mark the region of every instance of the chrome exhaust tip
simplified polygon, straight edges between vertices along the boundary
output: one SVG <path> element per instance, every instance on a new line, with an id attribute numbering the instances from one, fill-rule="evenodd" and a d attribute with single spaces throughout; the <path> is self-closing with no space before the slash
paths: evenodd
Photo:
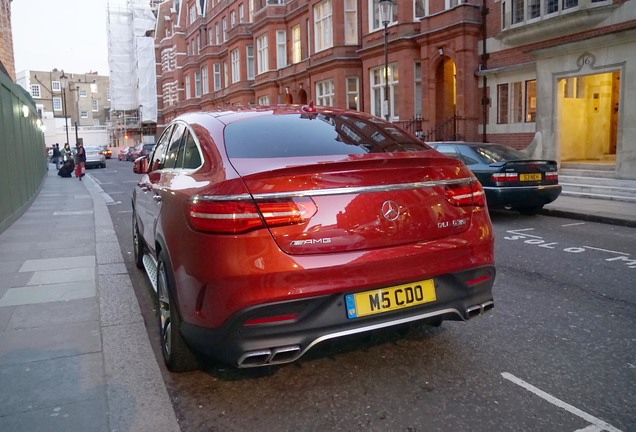
<path id="1" fill-rule="evenodd" d="M 300 346 L 297 345 L 293 346 L 279 347 L 271 349 L 252 351 L 242 354 L 238 361 L 238 368 L 244 368 L 286 363 L 294 361 L 297 357 L 300 351 Z"/>
<path id="2" fill-rule="evenodd" d="M 465 311 L 466 319 L 471 319 L 478 316 L 482 315 L 487 312 L 494 308 L 494 301 L 487 301 L 487 302 L 469 307 Z"/>

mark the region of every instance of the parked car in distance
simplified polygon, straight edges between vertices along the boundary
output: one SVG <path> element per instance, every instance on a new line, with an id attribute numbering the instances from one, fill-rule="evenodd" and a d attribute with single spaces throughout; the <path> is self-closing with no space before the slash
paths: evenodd
<path id="1" fill-rule="evenodd" d="M 133 147 L 131 151 L 128 155 L 129 159 L 126 160 L 131 160 L 133 161 L 142 156 L 146 156 L 150 154 L 150 153 L 154 147 L 154 144 L 146 144 L 140 143 Z"/>
<path id="2" fill-rule="evenodd" d="M 104 155 L 106 159 L 111 159 L 112 155 L 112 151 L 108 146 L 104 146 L 103 149 Z"/>
<path id="3" fill-rule="evenodd" d="M 444 320 L 465 321 L 489 311 L 494 305 L 492 288 L 495 276 L 493 232 L 481 185 L 465 165 L 436 151 L 412 135 L 379 118 L 357 111 L 317 108 L 311 105 L 302 107 L 252 107 L 241 110 L 182 114 L 167 125 L 151 155 L 135 160 L 133 170 L 142 175 L 132 194 L 134 259 L 138 268 L 145 268 L 158 298 L 161 349 L 166 366 L 174 372 L 197 368 L 200 353 L 241 368 L 293 362 L 321 341 L 417 322 L 439 325 Z"/>
<path id="4" fill-rule="evenodd" d="M 430 142 L 431 146 L 440 152 L 463 161 L 479 180 L 483 187 L 486 195 L 488 207 L 492 209 L 503 208 L 514 210 L 524 214 L 536 214 L 545 205 L 557 199 L 562 189 L 558 182 L 558 168 L 555 160 L 538 160 L 528 157 L 525 153 L 504 145 L 497 144 L 470 142 Z"/>
<path id="5" fill-rule="evenodd" d="M 118 160 L 122 161 L 127 160 L 128 160 L 127 157 L 128 153 L 135 147 L 132 146 L 125 146 L 121 148 L 120 149 L 118 153 Z"/>
<path id="6" fill-rule="evenodd" d="M 87 168 L 92 167 L 99 167 L 104 168 L 106 167 L 105 156 L 103 149 L 103 147 L 99 146 L 85 146 L 86 160 L 85 165 Z"/>

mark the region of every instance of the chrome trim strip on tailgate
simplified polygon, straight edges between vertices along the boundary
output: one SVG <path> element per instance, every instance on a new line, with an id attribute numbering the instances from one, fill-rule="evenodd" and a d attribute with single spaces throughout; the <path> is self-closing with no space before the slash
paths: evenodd
<path id="1" fill-rule="evenodd" d="M 426 188 L 444 186 L 464 183 L 468 181 L 477 181 L 471 177 L 466 177 L 458 179 L 429 181 L 371 186 L 336 188 L 309 190 L 272 193 L 253 194 L 253 198 L 257 200 L 263 199 L 304 197 L 319 196 L 383 192 Z M 195 196 L 190 201 L 202 200 L 200 201 L 219 201 L 246 200 L 252 198 L 247 194 L 236 194 L 234 195 L 213 195 Z"/>

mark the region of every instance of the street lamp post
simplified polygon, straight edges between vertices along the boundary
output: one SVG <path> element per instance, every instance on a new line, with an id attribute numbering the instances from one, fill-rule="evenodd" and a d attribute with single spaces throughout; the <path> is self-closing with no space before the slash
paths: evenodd
<path id="1" fill-rule="evenodd" d="M 390 118 L 389 101 L 389 84 L 388 79 L 389 75 L 388 68 L 388 24 L 392 21 L 393 15 L 393 0 L 379 0 L 379 17 L 384 27 L 384 73 L 385 95 L 384 101 L 385 113 L 385 118 L 388 122 Z"/>
<path id="2" fill-rule="evenodd" d="M 377 3 L 380 9 L 380 20 L 384 26 L 384 109 L 386 121 L 389 121 L 390 114 L 389 113 L 389 31 L 388 27 L 390 22 L 393 21 L 393 0 L 381 0 Z"/>
<path id="3" fill-rule="evenodd" d="M 62 87 L 62 95 L 63 109 L 63 113 L 65 120 L 66 143 L 70 144 L 69 140 L 68 125 L 67 110 L 66 101 L 66 97 L 65 93 L 68 80 L 68 76 L 65 76 L 63 69 L 61 74 L 60 79 Z"/>

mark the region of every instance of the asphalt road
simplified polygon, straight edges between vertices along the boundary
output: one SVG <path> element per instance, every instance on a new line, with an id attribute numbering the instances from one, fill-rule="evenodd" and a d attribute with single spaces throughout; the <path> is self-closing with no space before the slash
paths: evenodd
<path id="1" fill-rule="evenodd" d="M 439 329 L 421 325 L 366 337 L 336 341 L 319 347 L 296 363 L 275 368 L 236 370 L 210 363 L 204 371 L 180 374 L 167 373 L 158 350 L 155 308 L 149 282 L 132 262 L 130 194 L 138 176 L 132 173 L 132 163 L 110 160 L 106 169 L 89 170 L 113 200 L 109 209 L 156 354 L 183 431 L 447 431 L 554 431 L 565 432 L 636 431 L 636 229 L 543 216 L 528 216 L 507 212 L 491 213 L 496 235 L 496 259 L 495 308 L 491 313 L 464 323 L 445 322 Z"/>

